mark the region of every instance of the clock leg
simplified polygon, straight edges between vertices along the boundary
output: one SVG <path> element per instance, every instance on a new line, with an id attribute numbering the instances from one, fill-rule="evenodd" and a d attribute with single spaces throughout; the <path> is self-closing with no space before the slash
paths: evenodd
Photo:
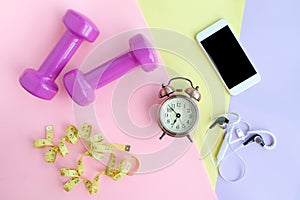
<path id="1" fill-rule="evenodd" d="M 190 135 L 187 135 L 187 137 L 192 144 L 193 142 L 193 141 Z"/>
<path id="2" fill-rule="evenodd" d="M 159 139 L 161 140 L 165 135 L 166 133 L 164 131 L 163 133 L 160 137 Z"/>

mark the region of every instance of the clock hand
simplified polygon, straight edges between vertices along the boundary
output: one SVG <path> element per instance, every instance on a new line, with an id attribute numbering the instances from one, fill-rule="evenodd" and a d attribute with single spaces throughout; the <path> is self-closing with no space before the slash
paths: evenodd
<path id="1" fill-rule="evenodd" d="M 174 125 L 176 122 L 177 120 L 177 116 L 174 121 L 171 125 Z"/>
<path id="2" fill-rule="evenodd" d="M 176 122 L 179 117 L 180 122 L 181 121 L 181 117 L 180 119 L 181 115 L 180 113 L 176 113 L 176 117 L 172 125 L 174 125 Z"/>
<path id="3" fill-rule="evenodd" d="M 176 114 L 176 118 L 180 118 L 181 116 L 181 114 L 176 112 L 170 105 L 168 105 L 172 111 Z"/>
<path id="4" fill-rule="evenodd" d="M 168 105 L 170 108 L 176 115 L 176 117 L 178 113 L 169 105 Z"/>

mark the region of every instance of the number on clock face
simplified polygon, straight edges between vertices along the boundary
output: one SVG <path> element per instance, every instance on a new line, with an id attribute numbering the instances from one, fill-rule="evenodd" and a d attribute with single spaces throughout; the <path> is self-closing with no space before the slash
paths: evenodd
<path id="1" fill-rule="evenodd" d="M 189 98 L 185 96 L 181 95 L 176 95 L 178 96 L 173 96 L 169 98 L 165 101 L 162 104 L 159 111 L 159 122 L 161 127 L 166 131 L 172 134 L 181 135 L 188 133 L 194 126 L 197 123 L 198 119 L 198 109 L 195 103 Z"/>

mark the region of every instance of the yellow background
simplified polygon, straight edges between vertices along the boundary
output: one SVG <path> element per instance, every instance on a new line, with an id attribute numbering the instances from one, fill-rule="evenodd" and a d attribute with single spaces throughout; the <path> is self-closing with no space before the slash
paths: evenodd
<path id="1" fill-rule="evenodd" d="M 229 23 L 235 33 L 239 38 L 245 1 L 243 0 L 187 0 L 183 1 L 179 0 L 178 1 L 172 0 L 138 0 L 145 18 L 150 28 L 159 28 L 172 30 L 184 35 L 194 40 L 196 33 L 197 33 L 214 22 L 221 18 L 225 18 Z M 181 60 L 164 52 L 160 52 L 165 66 L 179 66 L 184 69 L 182 76 L 189 76 L 193 81 L 193 78 L 199 78 L 190 66 L 184 66 L 189 64 L 188 63 L 180 61 Z M 216 168 L 211 163 L 210 159 L 208 158 L 203 160 L 213 186 L 215 187 L 218 173 Z M 224 112 L 228 110 L 228 108 L 230 97 L 224 87 L 225 102 L 223 110 Z M 216 84 L 220 85 L 221 83 L 219 79 L 215 77 Z M 209 120 L 205 122 L 208 123 L 203 127 L 208 127 Z M 196 143 L 199 147 L 200 143 L 196 140 Z M 199 55 L 202 53 L 199 47 Z M 208 61 L 206 65 L 210 65 Z M 215 154 L 217 149 L 216 147 L 214 154 Z M 206 109 L 206 106 L 201 105 Z"/>

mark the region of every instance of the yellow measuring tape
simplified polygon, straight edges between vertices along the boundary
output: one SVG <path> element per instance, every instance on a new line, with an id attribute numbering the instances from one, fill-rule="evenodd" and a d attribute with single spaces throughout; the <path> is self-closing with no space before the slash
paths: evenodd
<path id="1" fill-rule="evenodd" d="M 78 184 L 83 182 L 91 195 L 98 191 L 98 184 L 100 176 L 103 174 L 115 180 L 119 180 L 126 175 L 133 175 L 131 159 L 134 159 L 136 163 L 138 170 L 139 163 L 138 159 L 134 156 L 130 156 L 122 159 L 116 167 L 116 155 L 112 153 L 113 150 L 124 151 L 130 151 L 130 146 L 128 145 L 107 143 L 103 142 L 104 138 L 101 134 L 91 136 L 91 125 L 85 123 L 77 130 L 76 126 L 71 125 L 65 130 L 66 136 L 62 137 L 57 146 L 54 145 L 52 141 L 53 139 L 53 126 L 46 126 L 46 139 L 40 139 L 34 141 L 34 148 L 43 148 L 48 146 L 51 148 L 46 151 L 45 156 L 45 161 L 50 163 L 54 163 L 56 159 L 57 154 L 60 153 L 64 158 L 69 152 L 66 143 L 76 144 L 79 139 L 83 139 L 87 144 L 88 149 L 80 158 L 77 165 L 77 169 L 73 168 L 61 168 L 60 171 L 61 176 L 71 177 L 64 185 L 64 189 L 68 192 L 74 188 Z M 88 156 L 94 158 L 98 160 L 104 160 L 104 153 L 110 153 L 110 156 L 106 170 L 101 171 L 94 177 L 93 182 L 85 178 L 81 177 L 84 172 L 83 157 Z"/>

